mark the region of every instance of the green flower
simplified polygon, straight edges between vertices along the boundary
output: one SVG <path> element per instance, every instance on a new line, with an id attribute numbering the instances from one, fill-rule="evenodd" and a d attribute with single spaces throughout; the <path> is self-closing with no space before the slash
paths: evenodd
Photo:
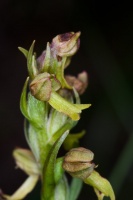
<path id="1" fill-rule="evenodd" d="M 82 147 L 77 147 L 79 148 L 74 148 L 69 151 L 65 156 L 64 158 L 63 165 L 62 165 L 64 169 L 65 170 L 71 175 L 74 177 L 82 179 L 85 183 L 90 185 L 93 187 L 96 194 L 98 198 L 98 200 L 103 200 L 104 196 L 110 197 L 111 200 L 115 200 L 115 197 L 114 192 L 111 185 L 108 180 L 102 177 L 99 173 L 94 170 L 94 168 L 96 168 L 95 164 L 93 162 L 94 155 L 92 151 L 89 150 Z"/>
<path id="2" fill-rule="evenodd" d="M 93 152 L 89 150 L 82 147 L 77 147 L 79 148 L 74 148 L 72 149 L 65 155 L 63 164 L 63 168 L 69 173 L 73 176 L 77 178 L 83 179 L 83 180 L 91 174 L 95 167 L 95 165 L 92 161 L 94 157 L 94 156 Z"/>
<path id="3" fill-rule="evenodd" d="M 71 33 L 62 34 L 57 36 L 53 39 L 51 44 L 47 43 L 46 51 L 43 51 L 42 55 L 37 59 L 33 51 L 34 45 L 34 41 L 28 51 L 20 47 L 19 48 L 27 58 L 27 65 L 29 76 L 29 81 L 30 91 L 33 96 L 40 101 L 46 101 L 56 110 L 66 115 L 75 121 L 79 120 L 82 110 L 90 107 L 90 104 L 84 104 L 74 103 L 73 97 L 72 90 L 74 90 L 74 95 L 79 99 L 76 89 L 81 95 L 87 87 L 87 72 L 80 73 L 77 78 L 69 76 L 64 77 L 64 70 L 66 66 L 70 63 L 69 57 L 76 53 L 79 47 L 79 40 L 80 32 L 75 33 L 71 32 Z M 66 99 L 60 95 L 60 89 L 67 89 L 71 92 L 71 96 L 72 102 Z M 26 89 L 27 86 L 23 88 Z M 27 85 L 27 80 L 26 83 Z"/>
<path id="4" fill-rule="evenodd" d="M 2 194 L 3 197 L 8 200 L 17 200 L 24 199 L 28 193 L 29 193 L 33 190 L 39 179 L 40 174 L 39 167 L 31 151 L 24 149 L 18 148 L 14 150 L 13 155 L 14 158 L 16 162 L 17 167 L 23 170 L 28 176 L 28 177 L 25 181 L 12 195 Z"/>

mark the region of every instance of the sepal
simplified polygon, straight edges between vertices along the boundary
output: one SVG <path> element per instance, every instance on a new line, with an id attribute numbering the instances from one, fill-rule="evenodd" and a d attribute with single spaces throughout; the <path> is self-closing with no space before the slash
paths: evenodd
<path id="1" fill-rule="evenodd" d="M 23 184 L 19 187 L 17 191 L 12 194 L 13 195 L 2 194 L 2 197 L 4 197 L 4 199 L 9 200 L 20 200 L 24 199 L 27 195 L 28 194 L 33 190 L 38 180 L 38 176 L 36 175 L 32 175 L 34 176 L 29 176 Z"/>
<path id="2" fill-rule="evenodd" d="M 79 139 L 80 139 L 85 135 L 85 131 L 83 129 L 83 131 L 79 133 L 69 134 L 65 140 L 63 144 L 63 145 L 65 149 L 65 150 L 69 151 L 71 149 L 79 146 Z"/>
<path id="3" fill-rule="evenodd" d="M 25 49 L 21 47 L 18 47 L 19 50 L 23 53 L 26 58 L 28 57 L 28 51 Z"/>
<path id="4" fill-rule="evenodd" d="M 3 193 L 2 196 L 3 197 L 7 200 L 17 200 L 24 199 L 27 195 L 29 193 L 33 190 L 36 184 L 39 179 L 40 175 L 40 170 L 38 165 L 31 151 L 30 151 L 26 149 L 18 148 L 13 151 L 13 156 L 16 162 L 17 167 L 21 169 L 27 174 L 28 174 L 28 177 L 24 182 L 12 195 L 8 195 Z"/>
<path id="5" fill-rule="evenodd" d="M 90 176 L 85 179 L 84 180 L 85 183 L 91 185 L 94 189 L 98 198 L 98 200 L 103 200 L 104 196 L 110 197 L 111 200 L 115 200 L 115 197 L 114 192 L 111 185 L 108 180 L 102 177 L 99 173 L 94 170 L 91 174 Z"/>

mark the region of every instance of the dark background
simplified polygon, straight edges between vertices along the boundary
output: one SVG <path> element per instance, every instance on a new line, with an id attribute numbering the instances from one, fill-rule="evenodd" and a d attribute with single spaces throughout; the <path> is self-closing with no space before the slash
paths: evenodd
<path id="1" fill-rule="evenodd" d="M 118 200 L 132 200 L 133 196 L 132 192 L 133 188 L 133 115 L 133 29 L 133 9 L 129 2 L 109 1 L 108 2 L 92 0 L 88 1 L 80 0 L 68 0 L 64 1 L 60 0 L 51 1 L 39 0 L 1 0 L 0 3 L 0 86 L 1 93 L 0 104 L 0 183 L 0 188 L 7 193 L 13 193 L 24 180 L 27 177 L 19 170 L 14 170 L 15 165 L 12 156 L 12 151 L 16 146 L 27 147 L 23 132 L 23 117 L 19 109 L 19 101 L 22 88 L 27 75 L 26 65 L 26 61 L 22 54 L 18 51 L 17 47 L 21 46 L 28 49 L 35 38 L 36 44 L 35 51 L 39 55 L 45 47 L 47 41 L 51 42 L 51 39 L 58 34 L 73 31 L 81 31 L 81 45 L 80 49 L 73 59 L 71 65 L 65 72 L 75 75 L 84 70 L 88 71 L 89 77 L 89 86 L 86 92 L 82 97 L 82 103 L 92 103 L 92 107 L 83 112 L 81 120 L 75 130 L 75 131 L 84 129 L 88 130 L 85 136 L 81 141 L 81 145 L 92 150 L 95 154 L 95 163 L 99 165 L 98 170 L 103 176 L 108 178 L 111 182 L 115 191 Z M 79 198 L 83 200 L 89 199 L 96 200 L 96 197 L 91 187 L 85 185 Z M 29 195 L 26 199 L 34 199 L 38 198 L 39 192 L 39 185 L 33 193 Z"/>

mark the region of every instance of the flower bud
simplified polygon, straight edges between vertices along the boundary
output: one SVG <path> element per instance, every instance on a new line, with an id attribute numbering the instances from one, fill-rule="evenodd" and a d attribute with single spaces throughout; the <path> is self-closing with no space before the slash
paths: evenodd
<path id="1" fill-rule="evenodd" d="M 47 101 L 49 100 L 51 95 L 52 89 L 55 91 L 59 89 L 61 87 L 60 82 L 56 79 L 54 75 L 50 75 L 49 73 L 45 72 L 44 73 L 38 74 L 33 80 L 30 84 L 30 90 L 32 95 L 37 99 L 41 101 Z"/>
<path id="2" fill-rule="evenodd" d="M 95 165 L 92 161 L 94 157 L 94 153 L 89 150 L 82 147 L 78 147 L 80 148 L 74 148 L 72 149 L 65 155 L 63 165 L 64 170 L 65 170 L 71 175 L 75 177 L 83 179 L 83 180 L 89 176 L 92 172 L 95 167 Z"/>
<path id="3" fill-rule="evenodd" d="M 83 94 L 88 85 L 88 76 L 86 72 L 83 72 L 77 75 L 79 76 L 77 78 L 73 76 L 72 76 L 69 75 L 65 76 L 65 78 L 69 85 L 75 88 L 76 90 L 80 95 Z"/>
<path id="4" fill-rule="evenodd" d="M 74 55 L 77 51 L 79 47 L 80 41 L 79 42 L 79 37 L 81 33 L 79 32 L 76 33 L 72 32 L 68 32 L 70 33 L 66 33 L 64 34 L 58 35 L 54 38 L 53 39 L 51 44 L 51 48 L 54 53 L 55 54 L 61 57 L 66 56 L 70 56 Z"/>

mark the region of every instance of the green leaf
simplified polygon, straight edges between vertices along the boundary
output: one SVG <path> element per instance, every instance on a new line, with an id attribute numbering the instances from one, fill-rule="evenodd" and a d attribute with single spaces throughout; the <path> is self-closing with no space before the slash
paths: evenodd
<path id="1" fill-rule="evenodd" d="M 108 180 L 102 177 L 102 175 L 101 177 L 99 173 L 94 170 L 89 177 L 84 180 L 85 183 L 91 185 L 94 189 L 97 195 L 99 200 L 102 200 L 104 196 L 110 197 L 111 200 L 115 200 L 115 197 L 114 192 L 111 185 Z"/>
<path id="2" fill-rule="evenodd" d="M 19 50 L 23 53 L 26 58 L 28 57 L 28 51 L 25 49 L 21 47 L 18 47 Z"/>
<path id="3" fill-rule="evenodd" d="M 67 136 L 69 132 L 70 131 L 66 131 L 55 143 L 51 149 L 51 150 L 48 155 L 45 164 L 43 172 L 43 177 L 42 194 L 42 199 L 45 200 L 53 200 L 54 198 L 55 181 L 54 174 L 56 159 L 56 157 L 60 147 Z"/>
<path id="4" fill-rule="evenodd" d="M 25 82 L 21 95 L 20 100 L 20 109 L 23 115 L 29 120 L 30 120 L 30 118 L 28 114 L 27 105 L 27 96 L 26 98 L 27 92 L 27 87 L 29 79 L 29 77 L 28 77 Z"/>
<path id="5" fill-rule="evenodd" d="M 69 200 L 76 200 L 77 199 L 82 188 L 83 182 L 82 180 L 77 178 L 73 178 L 70 186 L 70 195 Z"/>

